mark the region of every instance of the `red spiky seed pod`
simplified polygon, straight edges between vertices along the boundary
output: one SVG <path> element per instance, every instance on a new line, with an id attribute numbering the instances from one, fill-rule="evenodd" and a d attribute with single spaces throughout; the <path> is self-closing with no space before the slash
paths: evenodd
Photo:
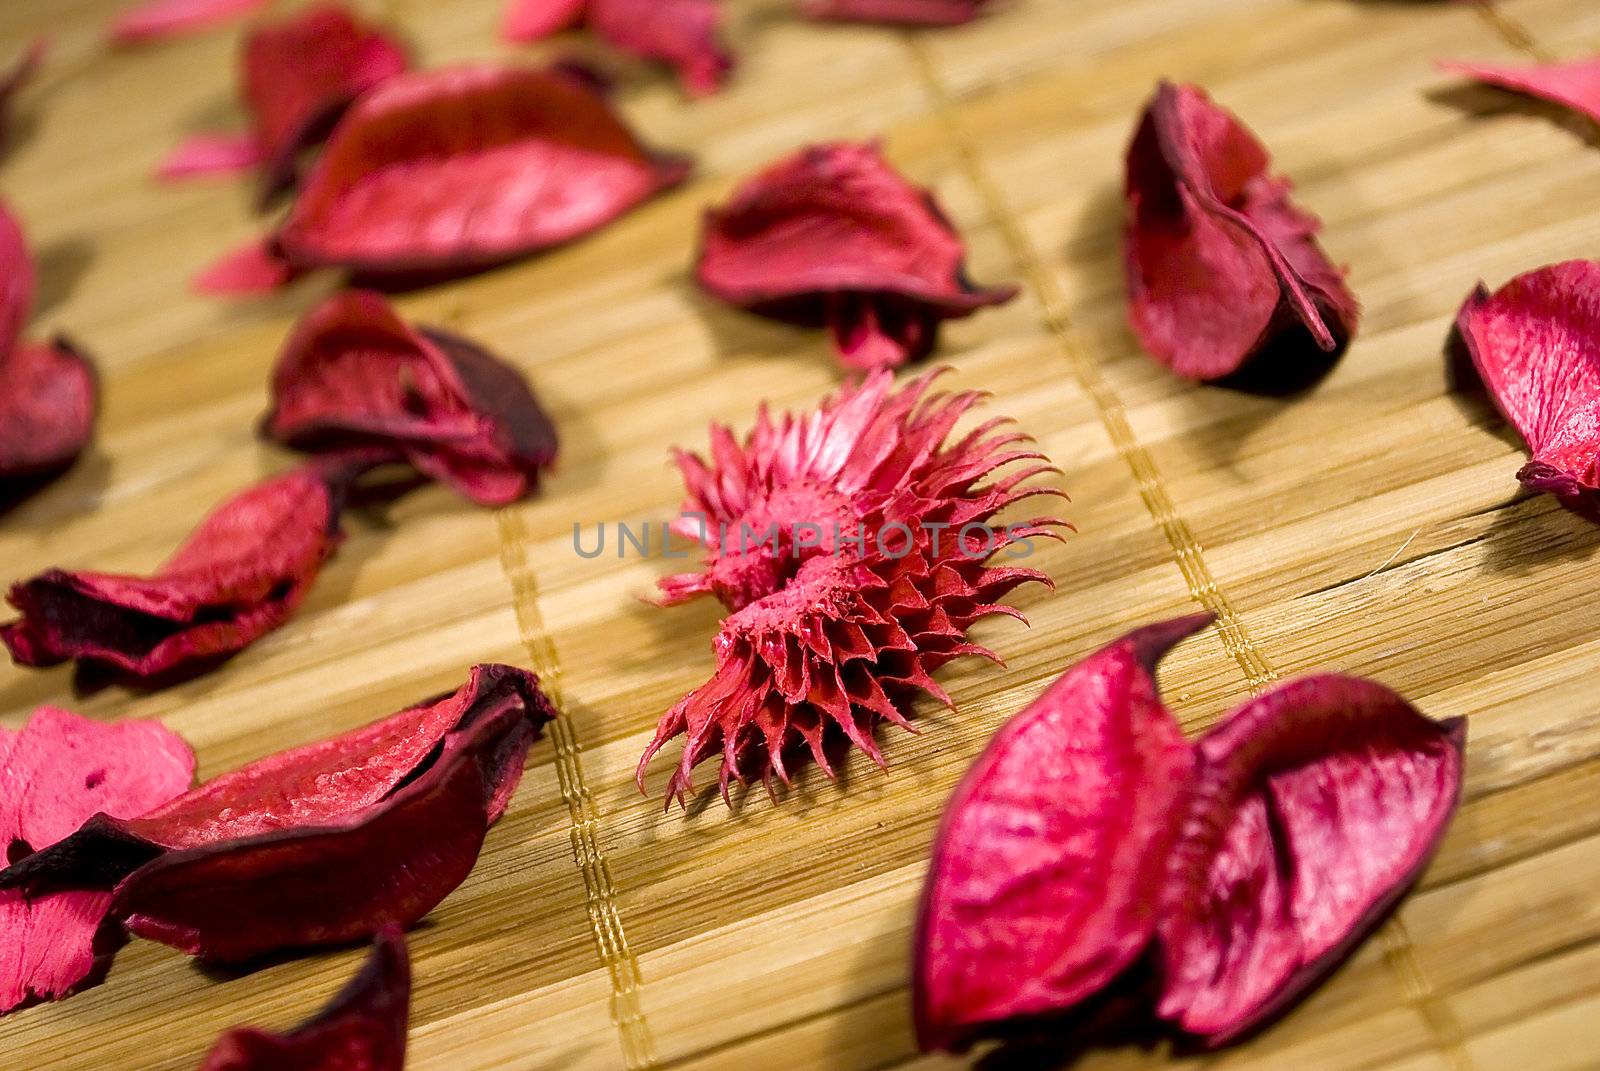
<path id="1" fill-rule="evenodd" d="M 995 515 L 1025 498 L 1064 493 L 1027 481 L 1055 469 L 1001 418 L 985 422 L 954 442 L 946 442 L 957 422 L 984 396 L 976 392 L 929 394 L 930 374 L 895 390 L 890 373 L 879 370 L 859 384 L 847 384 L 812 413 L 770 417 L 763 405 L 742 445 L 726 426 L 712 425 L 710 463 L 691 453 L 676 454 L 689 496 L 675 532 L 699 540 L 707 550 L 705 571 L 664 578 L 660 583 L 664 605 L 712 593 L 731 610 L 715 640 L 714 676 L 667 711 L 637 768 L 641 790 L 649 761 L 671 738 L 685 736 L 682 757 L 667 786 L 668 801 L 687 797 L 695 765 L 721 754 L 720 786 L 726 800 L 730 780 L 790 781 L 790 761 L 812 757 L 831 778 L 830 743 L 853 744 L 884 766 L 872 734 L 880 718 L 907 728 L 905 701 L 918 689 L 951 704 L 931 673 L 961 655 L 997 656 L 966 638 L 973 622 L 998 612 L 1026 620 L 1001 599 L 1023 582 L 1051 583 L 1038 569 L 986 564 L 998 551 L 1020 560 L 1038 537 L 1056 537 L 1064 522 L 1041 517 L 1001 527 Z M 997 470 L 1021 461 L 1030 463 L 985 482 Z"/>

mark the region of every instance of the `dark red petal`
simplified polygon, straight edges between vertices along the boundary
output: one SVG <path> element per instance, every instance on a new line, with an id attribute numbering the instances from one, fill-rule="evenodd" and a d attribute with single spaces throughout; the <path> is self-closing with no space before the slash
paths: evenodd
<path id="1" fill-rule="evenodd" d="M 34 40 L 8 68 L 0 71 L 0 144 L 4 143 L 8 127 L 11 98 L 32 79 L 42 63 L 48 51 L 48 39 L 39 38 Z"/>
<path id="2" fill-rule="evenodd" d="M 200 32 L 232 20 L 244 17 L 268 6 L 272 0 L 143 0 L 115 20 L 111 28 L 112 39 L 119 44 L 139 44 Z"/>
<path id="3" fill-rule="evenodd" d="M 1152 625 L 1118 640 L 1075 666 L 1001 729 L 946 804 L 920 906 L 913 977 L 918 1044 L 925 1049 L 963 1048 L 979 1034 L 1006 1020 L 1064 1012 L 1106 986 L 1142 953 L 1154 932 L 1160 879 L 1175 831 L 1171 814 L 1183 799 L 1193 762 L 1192 750 L 1158 694 L 1154 667 L 1173 645 L 1210 623 L 1209 614 Z"/>
<path id="4" fill-rule="evenodd" d="M 1299 998 L 1361 940 L 1414 881 L 1433 853 L 1456 807 L 1461 783 L 1465 722 L 1434 723 L 1382 685 L 1355 677 L 1324 675 L 1292 681 L 1248 703 L 1199 741 L 1196 782 L 1168 872 L 1158 935 L 1166 968 L 1160 1014 L 1208 1045 L 1220 1044 L 1260 1024 Z"/>
<path id="5" fill-rule="evenodd" d="M 8 863 L 54 845 L 97 812 L 131 819 L 185 791 L 193 775 L 194 759 L 187 744 L 156 722 L 140 721 L 100 723 L 57 708 L 38 709 L 19 733 L 0 728 L 0 846 Z M 100 891 L 65 891 L 30 898 L 15 890 L 0 891 L 0 1013 L 36 999 L 53 999 L 79 988 L 104 966 L 117 941 L 106 941 L 100 931 L 111 897 Z"/>
<path id="6" fill-rule="evenodd" d="M 163 851 L 225 845 L 247 838 L 332 824 L 380 803 L 427 766 L 449 734 L 460 734 L 507 711 L 518 712 L 530 729 L 529 740 L 555 713 L 531 672 L 499 664 L 475 665 L 466 683 L 454 693 L 412 707 L 343 735 L 281 752 L 214 779 L 134 821 L 92 820 L 50 852 L 42 852 L 0 874 L 0 888 L 22 887 L 27 889 L 108 888 Z M 509 755 L 487 807 L 491 822 L 503 811 L 522 771 L 519 756 Z"/>
<path id="7" fill-rule="evenodd" d="M 264 201 L 294 184 L 298 155 L 327 136 L 347 108 L 359 95 L 406 70 L 409 62 L 405 45 L 376 27 L 361 22 L 339 6 L 323 5 L 306 9 L 288 20 L 258 28 L 246 38 L 243 54 L 243 94 L 252 114 L 255 135 L 265 153 Z"/>
<path id="8" fill-rule="evenodd" d="M 514 41 L 535 41 L 576 26 L 581 22 L 589 0 L 509 0 L 502 19 L 502 34 L 506 39 Z"/>
<path id="9" fill-rule="evenodd" d="M 0 487 L 14 479 L 29 479 L 64 469 L 78 457 L 92 436 L 98 393 L 95 372 L 87 358 L 65 339 L 59 338 L 48 344 L 19 341 L 8 354 L 0 354 Z"/>
<path id="10" fill-rule="evenodd" d="M 1600 122 L 1600 58 L 1579 61 L 1539 65 L 1492 65 L 1445 61 L 1438 64 L 1440 69 L 1505 89 L 1543 99 L 1569 108 Z"/>
<path id="11" fill-rule="evenodd" d="M 1327 367 L 1328 357 L 1314 357 L 1316 348 L 1334 355 L 1346 345 L 1356 326 L 1359 309 L 1342 276 L 1314 241 L 1320 222 L 1288 201 L 1289 181 L 1269 176 L 1267 152 L 1244 126 L 1196 87 L 1163 83 L 1147 108 L 1128 151 L 1126 181 L 1129 217 L 1125 239 L 1131 322 L 1146 351 L 1181 375 L 1198 380 L 1216 380 L 1240 371 L 1272 343 L 1271 360 L 1317 370 Z M 1283 374 L 1295 379 L 1304 374 L 1295 366 Z"/>
<path id="12" fill-rule="evenodd" d="M 228 296 L 265 294 L 279 291 L 302 273 L 279 255 L 275 242 L 270 239 L 251 239 L 247 244 L 228 253 L 196 275 L 190 284 L 197 293 Z"/>
<path id="13" fill-rule="evenodd" d="M 31 313 L 37 282 L 37 271 L 19 222 L 4 204 L 0 202 L 0 362 L 14 348 Z"/>
<path id="14" fill-rule="evenodd" d="M 469 341 L 441 331 L 408 327 L 381 296 L 365 290 L 337 293 L 307 314 L 292 334 L 272 376 L 272 408 L 262 424 L 268 436 L 301 449 L 378 447 L 401 452 L 418 470 L 447 483 L 482 505 L 505 505 L 536 490 L 540 472 L 553 462 L 557 446 L 555 429 L 519 372 Z"/>
<path id="15" fill-rule="evenodd" d="M 254 135 L 198 134 L 185 139 L 163 159 L 157 170 L 157 177 L 166 180 L 178 180 L 200 176 L 234 174 L 252 169 L 262 163 L 266 156 Z"/>
<path id="16" fill-rule="evenodd" d="M 506 778 L 520 773 L 523 757 L 536 732 L 521 707 L 505 707 L 444 739 L 441 752 L 379 803 L 322 824 L 306 825 L 165 853 L 131 873 L 115 889 L 112 910 L 134 934 L 166 943 L 208 961 L 234 964 L 280 950 L 346 942 L 366 937 L 387 926 L 408 927 L 426 915 L 468 875 L 476 861 L 497 800 L 503 799 Z"/>
<path id="17" fill-rule="evenodd" d="M 1526 441 L 1533 457 L 1517 474 L 1527 487 L 1556 495 L 1565 506 L 1600 524 L 1600 306 L 1600 262 L 1570 261 L 1541 268 L 1515 278 L 1492 295 L 1481 285 L 1465 302 L 1457 318 L 1457 330 L 1478 375 L 1498 407 Z"/>
<path id="18" fill-rule="evenodd" d="M 75 658 L 105 664 L 137 677 L 154 677 L 236 652 L 284 622 L 301 601 L 320 568 L 339 541 L 337 492 L 324 468 L 309 466 L 263 482 L 225 503 L 210 515 L 154 576 L 146 577 L 53 569 L 13 586 L 7 600 L 23 614 L 22 619 L 0 627 L 0 636 L 18 663 L 40 667 Z"/>
<path id="19" fill-rule="evenodd" d="M 718 91 L 735 63 L 719 39 L 722 12 L 717 0 L 588 0 L 587 22 L 597 34 L 622 51 L 669 64 L 677 70 L 685 92 L 692 96 L 704 96 Z"/>
<path id="20" fill-rule="evenodd" d="M 943 26 L 963 24 L 977 17 L 988 0 L 801 0 L 801 10 L 809 18 L 827 21 L 848 21 L 910 25 Z"/>
<path id="21" fill-rule="evenodd" d="M 359 100 L 336 128 L 278 235 L 283 257 L 297 266 L 340 265 L 375 274 L 463 271 L 489 266 L 576 238 L 608 222 L 687 174 L 687 164 L 647 152 L 594 89 L 560 73 L 505 66 L 474 66 L 414 73 L 392 78 Z"/>
<path id="22" fill-rule="evenodd" d="M 362 968 L 319 1014 L 285 1034 L 275 1034 L 255 1027 L 238 1027 L 223 1034 L 199 1071 L 401 1071 L 404 1065 L 411 980 L 405 940 L 398 928 L 380 930 Z"/>
<path id="23" fill-rule="evenodd" d="M 833 143 L 813 146 L 766 169 L 743 185 L 727 205 L 707 213 L 696 276 L 705 289 L 728 302 L 768 315 L 805 324 L 831 324 L 845 360 L 857 368 L 899 364 L 931 350 L 938 322 L 1011 299 L 1016 288 L 976 288 L 965 276 L 963 242 L 926 190 L 913 186 L 892 169 L 873 144 Z M 862 312 L 919 326 L 913 340 L 877 327 L 863 329 Z M 863 355 L 846 346 L 864 333 L 874 340 Z"/>

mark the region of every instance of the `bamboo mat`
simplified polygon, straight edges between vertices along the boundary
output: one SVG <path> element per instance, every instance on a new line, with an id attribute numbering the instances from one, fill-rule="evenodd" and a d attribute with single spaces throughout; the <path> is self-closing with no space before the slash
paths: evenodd
<path id="1" fill-rule="evenodd" d="M 68 672 L 0 667 L 0 722 L 13 727 L 44 701 L 102 716 L 159 717 L 194 743 L 203 775 L 361 723 L 458 683 L 474 661 L 531 663 L 559 689 L 564 708 L 472 876 L 415 931 L 411 1067 L 424 1071 L 500 1068 L 950 1068 L 960 1061 L 915 1056 L 907 1013 L 908 932 L 928 841 L 947 793 L 995 728 L 1067 665 L 1130 626 L 1205 606 L 1221 625 L 1177 650 L 1162 672 L 1174 709 L 1195 729 L 1274 678 L 1327 667 L 1379 677 L 1435 717 L 1471 718 L 1466 804 L 1418 893 L 1317 995 L 1254 1043 L 1199 1061 L 1132 1049 L 1089 1056 L 1080 1067 L 1448 1071 L 1600 1068 L 1600 639 L 1593 580 L 1600 530 L 1514 484 L 1522 450 L 1482 405 L 1449 394 L 1441 350 L 1451 316 L 1468 289 L 1556 259 L 1600 255 L 1600 135 L 1559 112 L 1433 74 L 1432 58 L 1582 57 L 1600 48 L 1600 10 L 1582 0 L 1440 3 L 1364 0 L 1022 0 L 967 28 L 925 33 L 804 25 L 771 1 L 731 5 L 742 68 L 725 94 L 687 106 L 664 78 L 630 74 L 621 104 L 650 141 L 698 153 L 699 178 L 570 249 L 401 299 L 406 315 L 467 331 L 526 370 L 559 421 L 562 469 L 534 502 L 490 513 L 434 488 L 350 521 L 351 537 L 290 623 L 212 674 L 168 691 L 72 696 Z M 825 339 L 708 303 L 686 278 L 700 210 L 757 165 L 810 139 L 880 135 L 906 173 L 935 189 L 970 241 L 977 280 L 1022 283 L 1022 298 L 948 329 L 940 356 L 954 386 L 986 388 L 1061 467 L 1077 534 L 1034 559 L 1059 585 L 1020 596 L 1033 628 L 1003 621 L 977 630 L 1010 668 L 957 664 L 942 674 L 957 710 L 918 707 L 921 736 L 884 732 L 888 776 L 856 754 L 835 785 L 811 769 L 785 800 L 666 813 L 632 786 L 632 769 L 660 713 L 708 674 L 716 608 L 652 609 L 635 598 L 678 563 L 575 555 L 571 524 L 666 519 L 681 497 L 667 447 L 703 447 L 709 419 L 747 426 L 758 399 L 808 406 L 837 380 Z M 290 459 L 254 440 L 267 370 L 294 316 L 332 284 L 314 278 L 269 301 L 227 303 L 190 295 L 188 275 L 254 230 L 243 182 L 160 188 L 148 176 L 179 136 L 233 119 L 233 32 L 113 55 L 100 42 L 112 0 L 7 0 L 0 7 L 0 57 L 47 29 L 57 47 L 0 177 L 40 256 L 45 283 L 33 330 L 67 329 L 99 358 L 106 393 L 98 446 L 70 475 L 0 521 L 4 581 L 53 564 L 136 570 L 156 565 L 211 504 Z M 1142 356 L 1124 326 L 1118 251 L 1120 158 L 1137 110 L 1161 75 L 1203 83 L 1255 128 L 1316 213 L 1366 308 L 1360 338 L 1326 382 L 1289 403 L 1185 385 Z M 219 978 L 163 946 L 134 941 L 98 989 L 0 1019 L 0 1068 L 193 1068 L 219 1031 L 240 1021 L 283 1027 L 312 1012 L 351 974 L 361 952 L 336 950 Z M 498 0 L 393 0 L 379 12 L 410 33 L 427 63 L 538 52 L 497 43 Z"/>

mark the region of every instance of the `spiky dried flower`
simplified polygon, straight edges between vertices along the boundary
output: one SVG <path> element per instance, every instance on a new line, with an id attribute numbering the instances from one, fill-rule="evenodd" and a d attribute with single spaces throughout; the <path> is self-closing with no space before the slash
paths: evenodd
<path id="1" fill-rule="evenodd" d="M 675 530 L 702 543 L 707 551 L 705 571 L 664 578 L 660 583 L 664 605 L 712 593 L 731 610 L 714 642 L 715 674 L 665 714 L 637 769 L 641 789 L 650 759 L 672 738 L 685 737 L 681 759 L 667 786 L 668 801 L 686 798 L 694 766 L 720 753 L 722 793 L 727 800 L 730 780 L 790 781 L 790 762 L 810 757 L 831 777 L 830 746 L 854 744 L 884 766 L 873 732 L 880 718 L 908 728 L 904 702 L 918 689 L 951 703 L 931 674 L 962 654 L 999 659 L 966 636 L 974 621 L 993 614 L 1023 615 L 1000 601 L 1019 584 L 1050 580 L 1037 569 L 986 564 L 999 551 L 1020 559 L 1038 537 L 1057 537 L 1064 522 L 1043 517 L 1001 526 L 995 515 L 1024 498 L 1063 493 L 1029 479 L 1055 470 L 1005 418 L 992 419 L 947 444 L 956 423 L 984 397 L 979 392 L 928 393 L 935 372 L 895 390 L 891 374 L 881 369 L 858 384 L 846 384 L 814 412 L 770 417 L 764 405 L 742 445 L 727 426 L 712 425 L 710 463 L 691 452 L 676 454 L 689 496 Z M 989 481 L 997 469 L 1029 462 Z"/>

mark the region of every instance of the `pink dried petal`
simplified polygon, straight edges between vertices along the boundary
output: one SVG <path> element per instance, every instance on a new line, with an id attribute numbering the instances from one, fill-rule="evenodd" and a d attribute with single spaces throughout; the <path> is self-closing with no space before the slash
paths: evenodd
<path id="1" fill-rule="evenodd" d="M 1196 380 L 1218 380 L 1239 372 L 1258 357 L 1269 356 L 1278 376 L 1297 381 L 1326 368 L 1330 358 L 1314 356 L 1316 349 L 1337 355 L 1353 335 L 1358 317 L 1358 303 L 1314 239 L 1321 223 L 1289 201 L 1290 182 L 1270 176 L 1267 152 L 1245 127 L 1196 87 L 1162 83 L 1146 110 L 1127 154 L 1126 190 L 1129 208 L 1125 245 L 1131 323 L 1146 351 L 1181 375 Z"/>
<path id="2" fill-rule="evenodd" d="M 337 524 L 343 489 L 327 469 L 311 466 L 263 482 L 225 503 L 206 519 L 155 575 L 146 577 L 53 569 L 13 586 L 7 600 L 23 614 L 22 619 L 0 626 L 0 637 L 20 664 L 44 667 L 74 658 L 104 664 L 136 677 L 156 678 L 233 654 L 284 622 L 302 600 L 322 565 L 341 539 Z"/>
<path id="3" fill-rule="evenodd" d="M 1199 741 L 1196 780 L 1167 873 L 1158 936 L 1165 969 L 1160 1014 L 1207 1045 L 1221 1044 L 1259 1025 L 1303 995 L 1350 951 L 1414 882 L 1437 846 L 1459 801 L 1465 722 L 1434 723 L 1391 691 L 1371 681 L 1331 674 L 1292 681 L 1248 703 Z"/>
<path id="4" fill-rule="evenodd" d="M 940 321 L 968 316 L 981 307 L 1002 303 L 1016 295 L 1015 287 L 977 288 L 965 276 L 963 241 L 938 208 L 930 192 L 909 184 L 885 161 L 874 144 L 836 143 L 812 146 L 766 169 L 741 187 L 726 206 L 707 212 L 696 276 L 702 286 L 721 299 L 755 312 L 806 325 L 830 325 L 843 363 L 856 368 L 891 367 L 926 356 L 934 346 Z"/>
<path id="5" fill-rule="evenodd" d="M 51 706 L 38 709 L 19 733 L 0 728 L 0 844 L 8 864 L 56 844 L 96 813 L 133 818 L 185 791 L 193 775 L 194 757 L 184 741 L 155 722 L 130 720 L 106 725 Z M 102 925 L 111 897 L 100 891 L 63 891 L 29 898 L 15 890 L 0 891 L 0 1014 L 32 1000 L 56 999 L 92 982 L 119 942 L 116 932 Z"/>
<path id="6" fill-rule="evenodd" d="M 1487 84 L 1549 101 L 1576 111 L 1600 123 L 1600 58 L 1572 62 L 1538 65 L 1493 65 L 1444 61 L 1437 64 L 1440 70 L 1461 75 Z"/>
<path id="7" fill-rule="evenodd" d="M 1153 933 L 1161 877 L 1175 832 L 1171 812 L 1182 804 L 1193 765 L 1192 750 L 1158 694 L 1154 667 L 1172 646 L 1211 622 L 1207 614 L 1143 628 L 1109 645 L 1069 670 L 1001 729 L 951 797 L 935 840 L 919 913 L 913 981 L 918 1042 L 922 1049 L 963 1049 L 975 1036 L 1008 1020 L 1063 1012 L 1102 990 L 1142 954 Z"/>
<path id="8" fill-rule="evenodd" d="M 903 711 L 910 693 L 920 689 L 949 702 L 930 674 L 950 660 L 966 654 L 995 657 L 965 637 L 972 623 L 991 614 L 1021 615 L 1001 600 L 1020 583 L 1049 580 L 1035 569 L 985 566 L 993 552 L 1054 533 L 1060 522 L 1045 517 L 1000 528 L 994 514 L 1019 500 L 1056 491 L 1023 483 L 1050 468 L 1037 464 L 984 483 L 1000 467 L 1043 455 L 1016 447 L 1028 438 L 1018 433 L 989 434 L 1004 421 L 992 421 L 953 443 L 945 442 L 955 424 L 981 398 L 976 392 L 928 395 L 929 375 L 895 392 L 889 372 L 880 371 L 826 399 L 818 412 L 769 418 L 764 408 L 742 445 L 725 426 L 712 426 L 712 462 L 688 453 L 678 457 L 688 493 L 684 515 L 705 518 L 704 532 L 691 522 L 678 532 L 707 546 L 706 570 L 662 581 L 663 602 L 714 593 L 731 611 L 715 641 L 715 675 L 665 714 L 637 769 L 641 788 L 648 762 L 670 739 L 685 737 L 682 755 L 667 787 L 668 800 L 686 797 L 695 765 L 719 757 L 724 796 L 730 780 L 789 780 L 789 763 L 813 757 L 831 775 L 828 746 L 851 743 L 883 763 L 872 734 L 881 718 L 909 728 Z"/>
<path id="9" fill-rule="evenodd" d="M 52 852 L 42 852 L 0 875 L 0 888 L 109 888 L 139 866 L 166 851 L 218 846 L 286 831 L 326 826 L 380 804 L 427 765 L 449 735 L 465 733 L 507 711 L 519 712 L 533 734 L 555 714 L 532 673 L 498 663 L 474 666 L 467 682 L 455 692 L 414 706 L 342 735 L 274 754 L 208 782 L 133 821 L 92 820 Z M 488 808 L 491 822 L 503 811 L 522 769 L 519 761 L 508 764 Z"/>
<path id="10" fill-rule="evenodd" d="M 1600 263 L 1569 260 L 1516 277 L 1492 295 L 1480 284 L 1458 313 L 1457 328 L 1471 362 L 1499 410 L 1516 427 L 1533 456 L 1516 475 L 1529 488 L 1554 494 L 1568 508 L 1600 524 L 1600 293 Z"/>
<path id="11" fill-rule="evenodd" d="M 268 6 L 272 0 L 145 0 L 137 4 L 114 21 L 110 30 L 112 39 L 118 44 L 141 44 L 205 31 L 226 22 L 245 17 Z"/>
<path id="12" fill-rule="evenodd" d="M 262 424 L 267 435 L 287 445 L 310 450 L 375 447 L 404 455 L 419 471 L 445 482 L 482 505 L 506 505 L 536 490 L 540 472 L 553 462 L 557 446 L 555 429 L 519 372 L 474 344 L 451 333 L 407 326 L 380 295 L 365 291 L 347 291 L 332 296 L 309 313 L 295 329 L 272 375 L 273 406 Z"/>
<path id="13" fill-rule="evenodd" d="M 800 9 L 809 18 L 825 21 L 846 21 L 923 26 L 947 26 L 963 24 L 976 18 L 988 4 L 987 0 L 801 0 Z"/>
<path id="14" fill-rule="evenodd" d="M 582 82 L 560 73 L 505 66 L 478 66 L 419 72 L 393 78 L 366 95 L 345 115 L 309 176 L 277 238 L 284 258 L 295 266 L 340 265 L 371 274 L 459 272 L 482 268 L 574 239 L 601 226 L 687 175 L 687 163 L 648 152 L 614 114 L 604 97 Z"/>
<path id="15" fill-rule="evenodd" d="M 294 184 L 299 153 L 323 141 L 356 97 L 406 70 L 410 62 L 405 44 L 378 28 L 361 22 L 341 7 L 327 4 L 308 8 L 288 20 L 257 28 L 246 39 L 243 52 L 243 94 L 251 113 L 255 137 L 263 148 L 266 166 L 261 200 L 266 201 Z"/>
<path id="16" fill-rule="evenodd" d="M 89 360 L 67 340 L 59 337 L 48 344 L 19 342 L 8 355 L 0 355 L 0 487 L 12 480 L 29 479 L 61 471 L 73 463 L 92 438 L 98 392 L 95 370 Z"/>
<path id="17" fill-rule="evenodd" d="M 95 372 L 89 360 L 68 341 L 60 337 L 47 344 L 21 341 L 21 334 L 31 310 L 36 286 L 36 269 L 17 220 L 0 203 L 0 495 L 66 468 L 77 458 L 92 436 L 98 393 Z"/>
<path id="18" fill-rule="evenodd" d="M 505 10 L 502 21 L 502 34 L 507 40 L 523 42 L 537 41 L 556 33 L 575 27 L 583 20 L 589 0 L 510 0 Z"/>
<path id="19" fill-rule="evenodd" d="M 40 37 L 34 40 L 7 69 L 0 70 L 0 144 L 4 143 L 9 126 L 11 100 L 36 74 L 48 51 L 48 39 Z"/>
<path id="20" fill-rule="evenodd" d="M 179 180 L 192 177 L 222 174 L 234 174 L 256 168 L 265 158 L 264 151 L 253 135 L 199 134 L 187 138 L 171 151 L 158 167 L 157 176 L 164 180 Z"/>
<path id="21" fill-rule="evenodd" d="M 36 854 L 0 873 L 0 888 L 37 892 L 116 889 L 114 912 L 138 933 L 212 960 L 235 962 L 279 949 L 345 941 L 369 935 L 388 923 L 406 926 L 423 916 L 470 872 L 486 828 L 502 814 L 517 784 L 528 748 L 554 713 L 532 674 L 506 666 L 477 666 L 468 682 L 456 693 L 333 739 L 272 756 L 202 786 L 137 820 L 118 821 L 98 816 L 50 850 Z"/>
<path id="22" fill-rule="evenodd" d="M 685 93 L 697 97 L 709 95 L 721 88 L 735 61 L 719 39 L 723 11 L 715 0 L 588 0 L 587 23 L 602 38 L 621 51 L 671 65 L 677 71 Z"/>
<path id="23" fill-rule="evenodd" d="M 279 255 L 274 240 L 255 239 L 227 254 L 196 275 L 190 283 L 197 293 L 225 296 L 258 295 L 277 292 L 303 273 Z"/>
<path id="24" fill-rule="evenodd" d="M 199 1071 L 401 1071 L 404 1064 L 411 982 L 406 946 L 400 930 L 392 927 L 380 931 L 362 968 L 319 1014 L 286 1033 L 277 1034 L 253 1027 L 234 1028 L 221 1036 Z"/>
<path id="25" fill-rule="evenodd" d="M 386 926 L 409 927 L 428 913 L 464 880 L 475 864 L 490 821 L 490 803 L 500 794 L 500 779 L 513 765 L 518 774 L 533 733 L 521 709 L 504 709 L 445 740 L 440 755 L 380 803 L 322 825 L 303 825 L 257 836 L 165 853 L 135 870 L 116 887 L 111 911 L 136 935 L 159 941 L 213 963 L 239 963 L 282 950 L 348 942 L 369 936 Z"/>

